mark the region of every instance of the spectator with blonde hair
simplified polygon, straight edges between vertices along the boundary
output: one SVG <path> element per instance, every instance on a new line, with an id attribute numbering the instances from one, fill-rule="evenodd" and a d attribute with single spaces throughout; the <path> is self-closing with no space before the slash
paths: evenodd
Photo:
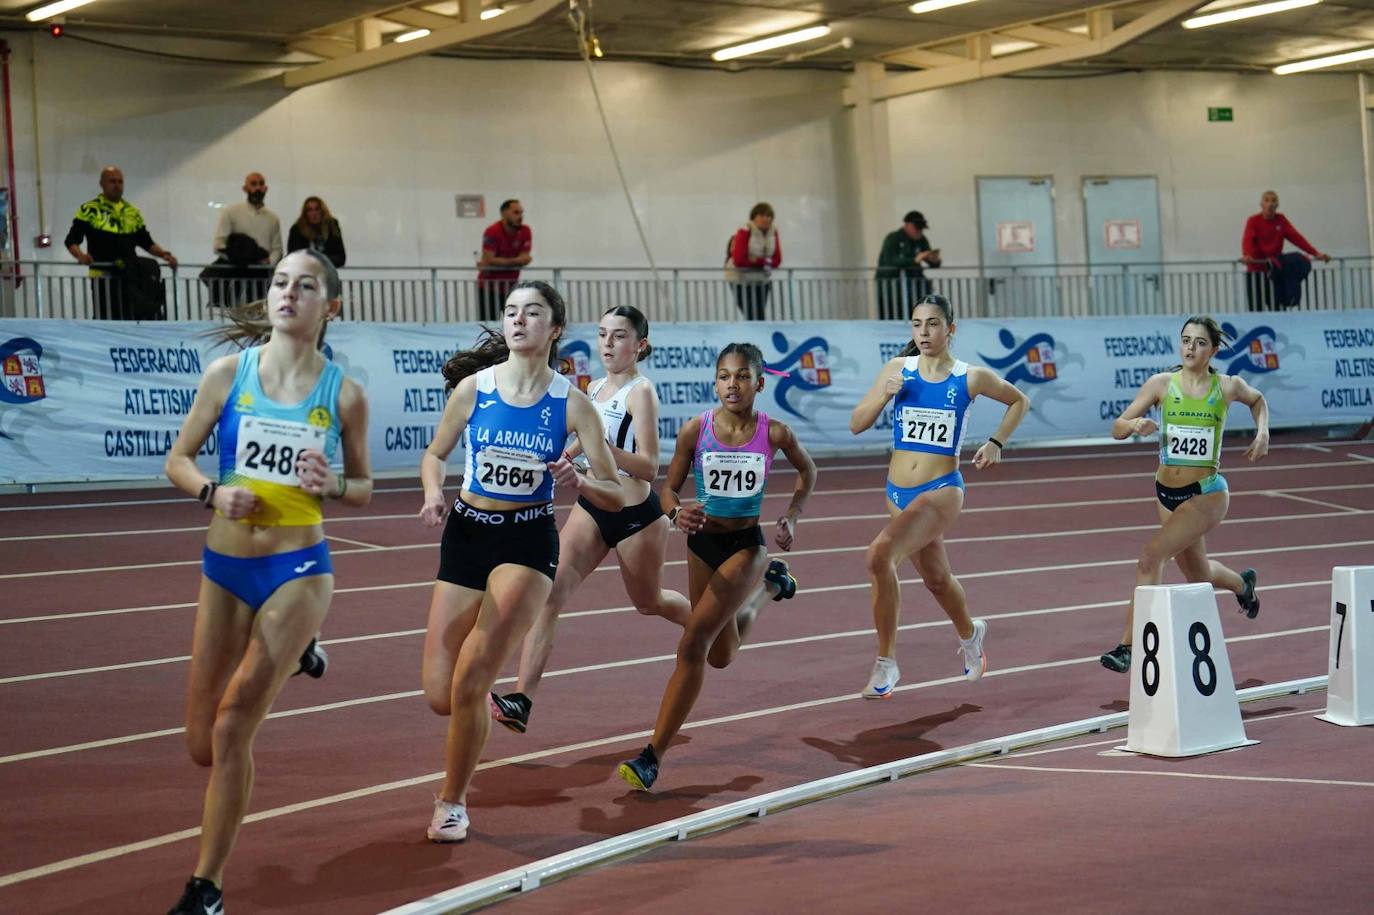
<path id="1" fill-rule="evenodd" d="M 328 207 L 320 197 L 314 195 L 305 198 L 299 218 L 290 228 L 288 240 L 288 252 L 309 248 L 325 255 L 336 268 L 343 267 L 346 261 L 346 253 L 339 223 L 332 215 Z"/>

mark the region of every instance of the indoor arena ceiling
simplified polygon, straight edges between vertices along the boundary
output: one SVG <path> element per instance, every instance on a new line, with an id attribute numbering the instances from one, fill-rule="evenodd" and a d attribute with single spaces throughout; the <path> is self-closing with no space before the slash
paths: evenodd
<path id="1" fill-rule="evenodd" d="M 884 60 L 890 69 L 920 68 L 920 61 L 971 57 L 981 39 L 983 59 L 1005 57 L 1069 42 L 1089 31 L 1087 10 L 1110 8 L 1110 23 L 1117 28 L 1166 5 L 1160 0 L 1108 3 L 1077 0 L 980 0 L 920 15 L 911 14 L 905 0 L 578 0 L 606 59 L 652 61 L 682 65 L 748 67 L 779 64 L 847 68 L 861 60 Z M 350 55 L 363 46 L 365 30 L 373 46 L 385 46 L 398 34 L 425 25 L 438 29 L 459 22 L 459 1 L 402 4 L 365 0 L 234 0 L 97 0 L 66 15 L 67 34 L 134 44 L 140 35 L 245 39 L 328 59 Z M 1374 41 L 1374 0 L 1327 0 L 1312 6 L 1201 30 L 1183 30 L 1180 15 L 1141 37 L 1098 53 L 1049 64 L 1059 68 L 1267 69 L 1279 63 L 1370 46 Z M 486 33 L 436 51 L 444 54 L 545 59 L 575 57 L 580 49 L 567 15 L 568 3 L 533 0 L 548 10 L 528 22 L 496 31 L 500 16 L 478 30 Z M 732 65 L 713 63 L 710 51 L 744 41 L 824 22 L 833 30 L 823 39 L 746 58 Z M 23 14 L 42 0 L 0 0 L 0 28 L 23 24 Z M 471 0 L 489 9 L 501 6 L 514 13 L 532 0 Z M 1216 6 L 1249 5 L 1260 0 L 1233 0 Z"/>

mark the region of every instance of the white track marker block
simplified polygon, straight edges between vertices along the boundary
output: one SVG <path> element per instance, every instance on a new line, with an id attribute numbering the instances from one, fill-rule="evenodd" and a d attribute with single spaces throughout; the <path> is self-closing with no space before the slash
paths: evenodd
<path id="1" fill-rule="evenodd" d="M 1316 718 L 1342 726 L 1374 725 L 1374 566 L 1332 568 L 1332 611 L 1329 641 L 1329 669 L 1326 713 Z"/>
<path id="2" fill-rule="evenodd" d="M 1137 587 L 1135 594 L 1130 700 L 1126 751 L 1164 757 L 1181 757 L 1199 755 L 1258 743 L 1246 738 L 1211 583 Z"/>

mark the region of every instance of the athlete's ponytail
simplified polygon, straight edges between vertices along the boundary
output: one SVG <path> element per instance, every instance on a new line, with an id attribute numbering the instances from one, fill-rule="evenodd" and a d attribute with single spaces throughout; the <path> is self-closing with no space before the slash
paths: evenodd
<path id="1" fill-rule="evenodd" d="M 484 327 L 476 345 L 470 349 L 456 352 L 446 361 L 441 371 L 446 382 L 446 394 L 451 392 L 462 379 L 508 359 L 510 351 L 500 330 Z M 542 281 L 531 280 L 518 283 L 510 290 L 533 289 L 540 294 L 549 308 L 554 326 L 560 329 L 566 327 L 566 307 L 562 297 L 552 285 Z M 559 333 L 549 342 L 548 365 L 557 372 L 559 367 L 558 343 L 563 334 Z"/>
<path id="2" fill-rule="evenodd" d="M 947 325 L 954 323 L 954 309 L 948 298 L 942 295 L 932 293 L 924 296 L 913 306 L 912 313 L 913 318 L 916 308 L 925 305 L 930 305 L 936 307 L 942 312 Z M 902 358 L 919 354 L 919 346 L 913 338 L 899 354 Z"/>

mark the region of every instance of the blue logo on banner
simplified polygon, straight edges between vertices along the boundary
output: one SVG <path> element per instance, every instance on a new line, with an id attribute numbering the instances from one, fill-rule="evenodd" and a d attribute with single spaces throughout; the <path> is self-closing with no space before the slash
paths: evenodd
<path id="1" fill-rule="evenodd" d="M 1011 350 L 1007 355 L 996 358 L 979 353 L 979 357 L 989 366 L 1003 372 L 1003 378 L 1013 385 L 1023 381 L 1031 384 L 1043 384 L 1055 380 L 1059 373 L 1056 362 L 1054 337 L 1045 333 L 1034 334 L 1018 345 L 1011 331 L 1004 328 L 999 333 L 998 338 L 1001 345 Z"/>
<path id="2" fill-rule="evenodd" d="M 1242 337 L 1234 325 L 1227 321 L 1222 327 L 1223 331 L 1234 340 L 1232 344 L 1216 353 L 1219 360 L 1231 360 L 1223 373 L 1233 375 L 1247 372 L 1260 375 L 1275 371 L 1280 367 L 1279 355 L 1276 348 L 1276 333 L 1272 327 L 1262 325 L 1254 328 Z"/>
<path id="3" fill-rule="evenodd" d="M 818 336 L 809 338 L 790 351 L 787 337 L 779 331 L 772 335 L 772 343 L 775 349 L 785 354 L 778 361 L 765 363 L 767 368 L 780 373 L 788 373 L 773 387 L 775 400 L 781 409 L 800 418 L 805 418 L 803 414 L 791 404 L 788 398 L 792 391 L 808 392 L 821 390 L 831 385 L 831 375 L 829 345 L 826 339 Z"/>
<path id="4" fill-rule="evenodd" d="M 591 379 L 591 346 L 585 341 L 577 340 L 560 347 L 558 371 L 569 379 L 580 391 L 587 392 Z"/>
<path id="5" fill-rule="evenodd" d="M 41 366 L 42 346 L 32 338 L 20 337 L 11 339 L 0 345 L 0 402 L 15 404 L 28 404 L 42 399 L 47 395 Z"/>

